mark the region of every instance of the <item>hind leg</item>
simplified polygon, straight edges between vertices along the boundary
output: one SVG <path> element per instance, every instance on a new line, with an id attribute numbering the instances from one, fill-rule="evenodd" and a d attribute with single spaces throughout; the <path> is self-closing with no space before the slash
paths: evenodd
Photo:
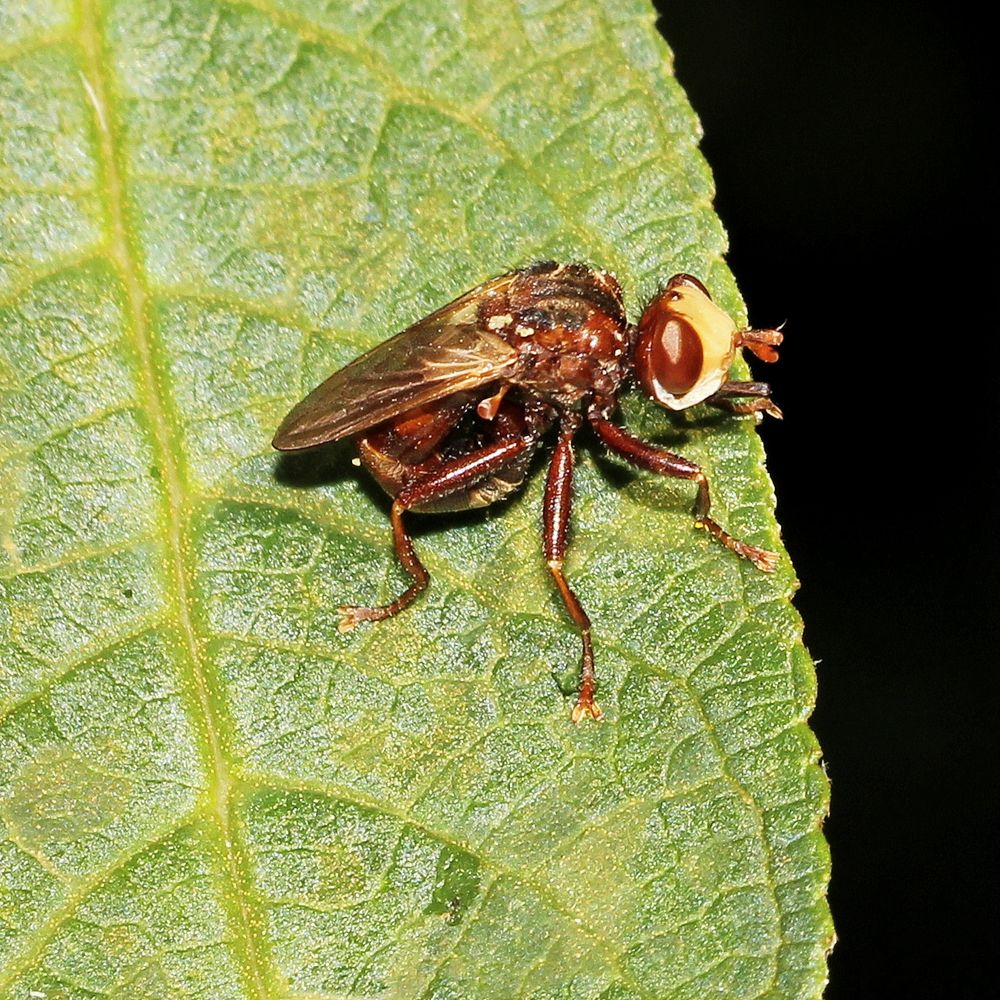
<path id="1" fill-rule="evenodd" d="M 473 487 L 478 483 L 503 470 L 535 444 L 534 436 L 522 436 L 500 440 L 452 460 L 441 462 L 422 472 L 418 466 L 412 468 L 415 475 L 399 492 L 393 502 L 391 513 L 395 551 L 401 564 L 414 581 L 397 599 L 385 605 L 372 607 L 354 606 L 340 606 L 342 617 L 338 627 L 341 632 L 349 631 L 360 622 L 382 620 L 393 616 L 406 609 L 428 585 L 431 577 L 417 555 L 403 520 L 403 512 L 414 507 L 430 505 Z"/>

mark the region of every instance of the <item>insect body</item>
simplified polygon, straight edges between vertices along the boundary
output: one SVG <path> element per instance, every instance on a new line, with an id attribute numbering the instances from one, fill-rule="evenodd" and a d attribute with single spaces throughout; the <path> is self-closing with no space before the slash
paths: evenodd
<path id="1" fill-rule="evenodd" d="M 585 422 L 608 449 L 641 469 L 693 481 L 697 486 L 695 520 L 725 546 L 767 573 L 776 568 L 776 555 L 732 537 L 710 515 L 709 484 L 699 465 L 637 438 L 611 420 L 623 388 L 633 380 L 658 403 L 676 411 L 703 401 L 739 414 L 762 412 L 781 417 L 766 383 L 729 381 L 728 372 L 737 349 L 744 346 L 765 362 L 777 360 L 778 330 L 741 330 L 712 300 L 703 283 L 687 274 L 674 275 L 648 305 L 636 326 L 626 320 L 620 285 L 611 274 L 580 264 L 542 262 L 490 280 L 380 345 L 328 378 L 287 414 L 272 443 L 278 450 L 293 450 L 356 436 L 361 461 L 393 499 L 391 515 L 396 555 L 414 582 L 397 599 L 381 607 L 342 606 L 341 630 L 393 616 L 408 607 L 429 583 L 429 574 L 417 556 L 403 519 L 404 512 L 454 511 L 486 506 L 518 489 L 546 432 L 555 428 L 556 442 L 548 472 L 543 505 L 543 548 L 549 571 L 583 642 L 581 681 L 572 719 L 602 717 L 594 698 L 596 687 L 590 620 L 562 572 L 571 510 L 574 436 Z"/>

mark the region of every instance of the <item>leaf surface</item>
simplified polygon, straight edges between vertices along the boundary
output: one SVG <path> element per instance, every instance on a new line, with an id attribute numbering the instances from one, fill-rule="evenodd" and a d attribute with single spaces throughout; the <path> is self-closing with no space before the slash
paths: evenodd
<path id="1" fill-rule="evenodd" d="M 568 723 L 579 643 L 548 582 L 539 542 L 540 468 L 519 497 L 485 514 L 417 519 L 417 542 L 435 581 L 417 607 L 391 622 L 339 635 L 337 605 L 384 600 L 401 590 L 382 500 L 339 448 L 279 460 L 267 442 L 288 407 L 333 369 L 488 276 L 537 258 L 584 259 L 620 276 L 631 312 L 671 272 L 700 274 L 734 315 L 741 315 L 692 115 L 645 3 L 202 1 L 0 3 L 0 821 L 0 997 L 26 998 L 663 998 L 819 996 L 832 931 L 822 894 L 829 862 L 819 829 L 828 791 L 806 723 L 815 679 L 789 599 L 795 578 L 787 561 L 769 578 L 691 528 L 689 487 L 626 472 L 588 445 L 581 447 L 569 575 L 594 621 L 604 723 Z M 630 426 L 705 464 L 721 522 L 753 543 L 779 547 L 759 441 L 747 420 L 672 417 L 631 397 L 623 407 Z"/>

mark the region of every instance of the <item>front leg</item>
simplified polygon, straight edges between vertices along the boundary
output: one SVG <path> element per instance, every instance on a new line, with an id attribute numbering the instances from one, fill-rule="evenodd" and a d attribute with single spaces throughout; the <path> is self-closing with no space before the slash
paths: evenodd
<path id="1" fill-rule="evenodd" d="M 698 490 L 694 511 L 697 526 L 703 527 L 730 550 L 747 559 L 762 571 L 773 572 L 777 567 L 778 555 L 734 538 L 709 516 L 710 500 L 708 480 L 700 467 L 679 455 L 647 443 L 612 423 L 595 410 L 587 415 L 595 433 L 608 448 L 635 466 L 661 475 L 691 480 L 697 484 Z"/>
<path id="2" fill-rule="evenodd" d="M 580 631 L 582 642 L 581 679 L 577 702 L 570 717 L 575 724 L 586 714 L 597 721 L 604 714 L 594 701 L 596 682 L 591 634 L 591 623 L 579 600 L 567 582 L 562 569 L 566 551 L 572 501 L 572 479 L 574 460 L 572 441 L 579 424 L 579 418 L 563 418 L 559 436 L 548 471 L 543 504 L 543 542 L 546 561 L 567 610 Z"/>
<path id="3" fill-rule="evenodd" d="M 761 412 L 766 413 L 777 419 L 782 419 L 783 413 L 770 398 L 771 388 L 767 382 L 730 381 L 725 383 L 711 396 L 704 401 L 709 404 L 732 413 L 745 415 Z M 737 401 L 732 397 L 744 397 L 747 401 Z"/>

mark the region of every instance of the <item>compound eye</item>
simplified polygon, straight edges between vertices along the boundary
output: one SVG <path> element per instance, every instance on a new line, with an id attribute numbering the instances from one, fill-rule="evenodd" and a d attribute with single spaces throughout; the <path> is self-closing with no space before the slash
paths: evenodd
<path id="1" fill-rule="evenodd" d="M 652 300 L 641 317 L 634 358 L 636 375 L 643 389 L 661 405 L 678 410 L 702 401 L 716 391 L 725 381 L 736 350 L 737 333 L 734 321 L 713 303 L 703 283 L 688 275 L 674 275 L 659 295 Z"/>
<path id="2" fill-rule="evenodd" d="M 644 322 L 640 327 L 640 341 L 646 348 L 642 355 L 644 368 L 648 378 L 643 380 L 644 386 L 654 397 L 658 394 L 644 383 L 648 380 L 675 397 L 690 391 L 702 375 L 704 359 L 704 350 L 697 332 L 687 320 L 680 316 L 664 315 L 665 310 L 659 310 L 657 315 L 643 318 Z"/>

